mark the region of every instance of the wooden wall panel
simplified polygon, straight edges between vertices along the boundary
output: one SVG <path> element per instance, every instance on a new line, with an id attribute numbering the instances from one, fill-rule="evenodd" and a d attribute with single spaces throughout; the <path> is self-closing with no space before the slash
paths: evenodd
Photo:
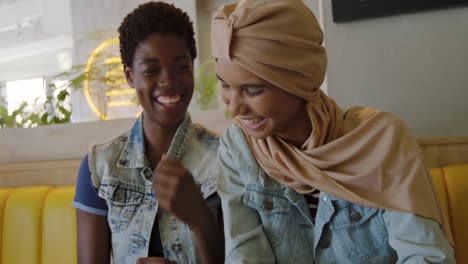
<path id="1" fill-rule="evenodd" d="M 80 159 L 72 159 L 68 160 L 42 161 L 31 162 L 11 163 L 0 163 L 0 188 L 11 188 L 24 186 L 45 185 L 52 185 L 59 186 L 75 184 L 80 163 Z M 458 164 L 468 164 L 468 136 L 462 136 L 460 137 L 432 138 L 419 140 L 420 145 L 428 167 L 434 168 Z"/>
<path id="2" fill-rule="evenodd" d="M 433 168 L 446 166 L 451 165 L 464 164 L 468 164 L 468 136 L 460 136 L 456 137 L 432 138 L 424 139 L 420 139 L 419 142 L 428 167 Z"/>
<path id="3" fill-rule="evenodd" d="M 35 162 L 9 163 L 0 164 L 0 188 L 12 188 L 26 186 L 51 185 L 59 186 L 68 185 L 75 185 L 79 167 L 81 161 L 78 159 L 76 160 L 39 161 Z"/>

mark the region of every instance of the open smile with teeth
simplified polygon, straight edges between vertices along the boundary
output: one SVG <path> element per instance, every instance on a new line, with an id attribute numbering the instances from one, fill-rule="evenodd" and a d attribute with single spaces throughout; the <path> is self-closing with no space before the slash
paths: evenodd
<path id="1" fill-rule="evenodd" d="M 241 119 L 243 123 L 244 122 L 247 125 L 252 125 L 250 126 L 254 125 L 253 126 L 258 124 L 262 122 L 265 119 L 262 117 L 258 117 L 254 118 L 248 118 L 250 119 L 243 118 Z"/>
<path id="2" fill-rule="evenodd" d="M 175 94 L 177 95 L 165 95 L 157 96 L 156 99 L 157 102 L 160 103 L 164 105 L 170 105 L 178 103 L 181 99 L 181 95 L 179 94 Z"/>

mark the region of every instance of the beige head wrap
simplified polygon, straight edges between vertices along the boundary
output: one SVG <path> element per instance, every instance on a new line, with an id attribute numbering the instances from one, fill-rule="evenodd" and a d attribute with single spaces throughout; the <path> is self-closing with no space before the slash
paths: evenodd
<path id="1" fill-rule="evenodd" d="M 300 149 L 274 136 L 259 140 L 246 135 L 258 162 L 268 175 L 277 181 L 290 187 L 301 193 L 307 193 L 315 188 L 351 202 L 365 206 L 414 213 L 436 220 L 441 224 L 449 240 L 453 242 L 447 217 L 442 215 L 429 174 L 423 162 L 417 143 L 402 122 L 391 114 L 368 108 L 354 107 L 348 110 L 344 116 L 334 100 L 325 95 L 319 88 L 324 79 L 327 61 L 325 50 L 322 45 L 323 34 L 314 16 L 301 0 L 247 0 L 234 4 L 226 5 L 219 8 L 213 19 L 212 30 L 213 57 L 228 59 L 237 63 L 245 69 L 287 91 L 305 99 L 313 128 L 312 134 Z"/>

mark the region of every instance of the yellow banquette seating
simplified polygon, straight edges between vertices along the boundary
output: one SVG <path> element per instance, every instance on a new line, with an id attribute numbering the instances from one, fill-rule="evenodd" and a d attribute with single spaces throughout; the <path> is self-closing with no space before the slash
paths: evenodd
<path id="1" fill-rule="evenodd" d="M 35 186 L 10 189 L 0 189 L 0 264 L 72 264 L 77 263 L 76 236 L 76 211 L 71 205 L 75 188 L 71 186 L 58 187 L 44 186 Z"/>
<path id="2" fill-rule="evenodd" d="M 468 263 L 468 228 L 466 228 L 466 224 L 468 217 L 468 164 L 461 165 L 456 165 L 439 168 L 434 168 L 430 170 L 436 191 L 444 213 L 448 215 L 450 220 L 451 228 L 455 243 L 455 254 L 457 263 L 463 264 Z"/>
<path id="3" fill-rule="evenodd" d="M 0 189 L 0 264 L 72 264 L 77 262 L 76 239 L 76 210 L 70 205 L 74 195 L 74 186 L 59 187 L 40 186 L 38 187 L 27 187 L 8 189 Z M 468 218 L 468 164 L 431 169 L 431 174 L 444 212 L 449 215 L 456 246 L 455 252 L 458 263 L 468 263 L 468 228 L 464 225 Z"/>

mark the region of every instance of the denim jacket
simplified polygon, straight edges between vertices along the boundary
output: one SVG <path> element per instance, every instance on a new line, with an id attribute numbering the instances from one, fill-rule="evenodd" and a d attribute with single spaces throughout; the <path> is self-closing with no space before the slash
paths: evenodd
<path id="1" fill-rule="evenodd" d="M 152 229 L 156 216 L 158 219 L 161 239 L 165 258 L 175 261 L 180 264 L 187 263 L 201 263 L 194 243 L 195 239 L 193 234 L 187 225 L 162 210 L 158 210 L 158 202 L 154 197 L 152 186 L 152 172 L 150 164 L 145 155 L 145 149 L 142 125 L 142 115 L 129 131 L 103 144 L 92 146 L 89 152 L 89 163 L 94 187 L 98 189 L 99 196 L 106 200 L 108 207 L 108 221 L 112 235 L 112 244 L 114 264 L 134 264 L 138 258 L 148 256 L 149 244 Z M 180 125 L 174 137 L 167 154 L 170 158 L 179 160 L 192 174 L 205 199 L 216 192 L 216 178 L 219 173 L 219 167 L 216 161 L 216 154 L 219 144 L 218 137 L 201 126 L 192 124 L 188 114 Z"/>
<path id="2" fill-rule="evenodd" d="M 454 263 L 454 252 L 437 222 L 417 215 L 366 207 L 348 202 L 323 192 L 320 196 L 315 223 L 313 221 L 304 196 L 293 189 L 278 183 L 268 176 L 257 163 L 241 129 L 234 123 L 222 136 L 218 157 L 220 161 L 222 173 L 218 180 L 218 192 L 221 198 L 226 242 L 226 263 L 345 263 Z"/>

